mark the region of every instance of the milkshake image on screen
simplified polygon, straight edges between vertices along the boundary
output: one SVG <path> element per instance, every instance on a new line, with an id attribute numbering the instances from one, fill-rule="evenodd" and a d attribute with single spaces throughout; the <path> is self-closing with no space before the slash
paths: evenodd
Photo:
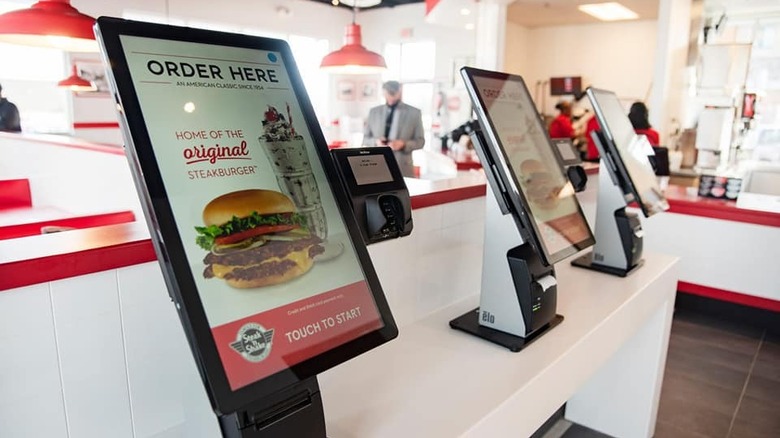
<path id="1" fill-rule="evenodd" d="M 303 136 L 297 134 L 293 126 L 289 103 L 286 107 L 286 114 L 281 113 L 274 107 L 269 105 L 263 116 L 262 125 L 262 133 L 259 140 L 275 174 L 280 190 L 292 199 L 301 215 L 306 219 L 307 225 L 311 233 L 325 240 L 327 236 L 327 223 L 318 188 L 312 169 Z"/>

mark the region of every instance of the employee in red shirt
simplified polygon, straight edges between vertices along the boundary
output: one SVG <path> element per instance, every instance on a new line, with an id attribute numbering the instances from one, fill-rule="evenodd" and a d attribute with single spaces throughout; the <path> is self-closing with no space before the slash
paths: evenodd
<path id="1" fill-rule="evenodd" d="M 591 132 L 600 130 L 597 118 L 594 114 L 588 121 L 586 125 L 585 135 L 587 143 L 586 155 L 585 159 L 589 161 L 598 161 L 599 157 L 599 152 L 595 143 L 591 135 Z"/>
<path id="2" fill-rule="evenodd" d="M 572 111 L 570 102 L 566 101 L 561 101 L 554 107 L 559 111 L 559 115 L 553 120 L 549 128 L 549 134 L 551 138 L 565 138 L 574 139 L 575 133 L 571 120 L 571 113 Z"/>
<path id="3" fill-rule="evenodd" d="M 628 116 L 633 126 L 636 133 L 645 135 L 652 146 L 657 148 L 660 144 L 660 140 L 659 133 L 650 126 L 649 119 L 649 113 L 645 104 L 641 102 L 636 102 L 631 105 Z"/>

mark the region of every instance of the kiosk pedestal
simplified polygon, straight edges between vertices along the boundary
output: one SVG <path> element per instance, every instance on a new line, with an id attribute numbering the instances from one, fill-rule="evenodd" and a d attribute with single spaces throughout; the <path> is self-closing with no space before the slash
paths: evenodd
<path id="1" fill-rule="evenodd" d="M 614 173 L 603 158 L 600 163 L 595 230 L 596 243 L 593 250 L 573 260 L 571 265 L 602 272 L 622 277 L 626 276 L 642 265 L 643 230 L 637 213 L 626 212 L 626 200 L 624 194 L 615 178 Z"/>
<path id="2" fill-rule="evenodd" d="M 561 322 L 563 317 L 555 314 L 557 301 L 557 283 L 553 266 L 545 266 L 529 243 L 524 242 L 511 215 L 502 213 L 494 196 L 487 195 L 486 200 L 486 219 L 480 306 L 449 322 L 452 328 L 464 331 L 517 352 Z"/>

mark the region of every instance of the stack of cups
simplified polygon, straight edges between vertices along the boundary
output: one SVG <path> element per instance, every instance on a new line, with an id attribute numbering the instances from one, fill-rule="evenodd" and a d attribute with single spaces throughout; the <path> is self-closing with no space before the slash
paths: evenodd
<path id="1" fill-rule="evenodd" d="M 303 138 L 299 137 L 286 141 L 268 141 L 261 137 L 259 140 L 271 164 L 281 191 L 291 198 L 298 209 L 298 213 L 305 218 L 310 232 L 324 240 L 327 238 L 327 223 L 317 183 L 314 176 Z"/>

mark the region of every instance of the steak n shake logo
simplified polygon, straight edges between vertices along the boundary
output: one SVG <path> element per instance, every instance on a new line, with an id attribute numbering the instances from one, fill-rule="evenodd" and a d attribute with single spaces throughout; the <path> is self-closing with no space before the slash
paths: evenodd
<path id="1" fill-rule="evenodd" d="M 273 329 L 267 330 L 261 325 L 254 323 L 249 323 L 242 326 L 237 333 L 236 341 L 230 344 L 231 348 L 237 352 L 248 361 L 257 363 L 266 359 L 269 355 L 272 347 Z"/>

